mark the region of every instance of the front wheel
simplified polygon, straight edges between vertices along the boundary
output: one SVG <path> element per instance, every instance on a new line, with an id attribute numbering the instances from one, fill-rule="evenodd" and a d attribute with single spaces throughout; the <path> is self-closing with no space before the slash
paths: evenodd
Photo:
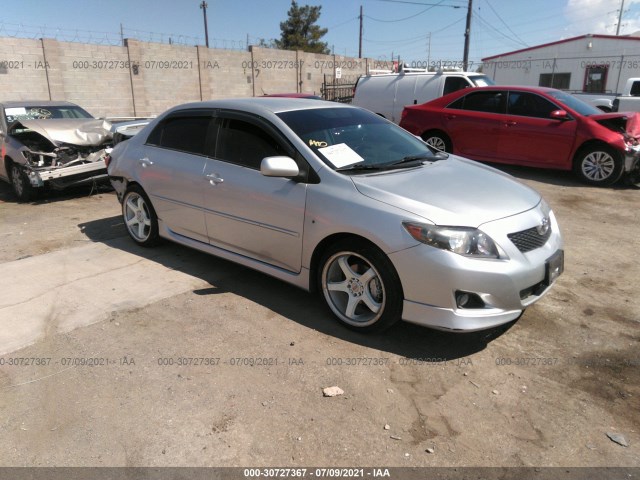
<path id="1" fill-rule="evenodd" d="M 605 144 L 581 149 L 576 156 L 576 160 L 574 166 L 574 170 L 578 177 L 587 183 L 598 186 L 610 186 L 620 179 L 623 169 L 623 161 L 619 153 Z"/>
<path id="2" fill-rule="evenodd" d="M 9 166 L 8 172 L 11 182 L 13 190 L 19 202 L 26 202 L 32 199 L 35 193 L 35 189 L 31 184 L 25 172 L 18 166 L 12 163 Z"/>
<path id="3" fill-rule="evenodd" d="M 402 312 L 403 296 L 400 280 L 394 266 L 385 254 L 375 247 L 363 243 L 351 241 L 344 241 L 335 245 L 326 252 L 321 261 L 319 273 L 319 283 L 322 288 L 322 297 L 335 316 L 349 328 L 360 331 L 378 331 L 388 328 L 400 320 Z"/>
<path id="4" fill-rule="evenodd" d="M 157 217 L 155 211 L 143 189 L 137 185 L 133 185 L 127 191 L 124 196 L 122 204 L 123 221 L 131 238 L 138 244 L 144 247 L 151 247 L 158 243 L 159 239 L 159 230 Z"/>

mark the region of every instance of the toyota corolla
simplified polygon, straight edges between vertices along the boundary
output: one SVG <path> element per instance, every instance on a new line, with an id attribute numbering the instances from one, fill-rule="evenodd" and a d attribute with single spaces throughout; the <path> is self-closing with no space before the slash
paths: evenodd
<path id="1" fill-rule="evenodd" d="M 497 170 L 434 149 L 399 127 L 363 109 L 315 100 L 276 98 L 205 101 L 175 107 L 161 115 L 131 139 L 116 145 L 108 162 L 108 173 L 122 205 L 123 219 L 131 239 L 141 246 L 153 246 L 161 237 L 245 265 L 309 291 L 317 290 L 334 316 L 348 327 L 362 331 L 380 330 L 402 320 L 440 329 L 470 331 L 494 327 L 517 319 L 528 306 L 543 297 L 563 270 L 564 256 L 560 231 L 552 210 L 538 193 Z"/>

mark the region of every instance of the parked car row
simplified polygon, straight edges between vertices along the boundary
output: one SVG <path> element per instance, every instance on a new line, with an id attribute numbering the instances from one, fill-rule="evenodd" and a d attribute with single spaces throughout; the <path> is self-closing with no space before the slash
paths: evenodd
<path id="1" fill-rule="evenodd" d="M 313 99 L 276 97 L 193 103 L 172 108 L 154 120 L 115 125 L 93 118 L 78 106 L 64 102 L 4 104 L 2 166 L 19 199 L 28 199 L 34 189 L 47 183 L 59 188 L 108 176 L 122 205 L 123 221 L 132 240 L 147 248 L 164 238 L 242 264 L 307 290 L 317 290 L 334 316 L 347 327 L 365 332 L 386 329 L 401 319 L 434 328 L 458 331 L 483 330 L 516 320 L 526 308 L 547 293 L 565 267 L 562 238 L 552 210 L 536 192 L 492 168 L 439 151 L 433 138 L 423 141 L 393 123 L 364 109 Z"/>

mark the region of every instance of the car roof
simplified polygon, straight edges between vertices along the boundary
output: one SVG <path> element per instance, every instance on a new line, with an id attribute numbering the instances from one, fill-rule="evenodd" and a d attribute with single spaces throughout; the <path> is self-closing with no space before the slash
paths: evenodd
<path id="1" fill-rule="evenodd" d="M 509 85 L 491 85 L 489 86 L 478 87 L 466 88 L 459 91 L 467 93 L 471 91 L 494 90 L 514 90 L 543 93 L 547 93 L 559 90 L 547 87 L 531 86 Z"/>
<path id="2" fill-rule="evenodd" d="M 14 101 L 6 101 L 0 102 L 0 106 L 1 105 L 6 108 L 17 107 L 25 107 L 48 106 L 79 106 L 75 104 L 67 101 L 43 100 L 16 100 Z"/>
<path id="3" fill-rule="evenodd" d="M 270 115 L 290 111 L 326 108 L 355 108 L 344 104 L 314 99 L 279 97 L 252 97 L 248 98 L 239 98 L 215 100 L 189 103 L 176 106 L 170 109 L 169 112 L 193 108 L 227 109 L 244 111 L 258 115 Z"/>

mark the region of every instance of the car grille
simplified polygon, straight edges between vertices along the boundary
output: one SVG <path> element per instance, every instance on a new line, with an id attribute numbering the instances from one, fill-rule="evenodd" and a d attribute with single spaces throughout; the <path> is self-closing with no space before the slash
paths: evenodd
<path id="1" fill-rule="evenodd" d="M 549 227 L 543 236 L 539 234 L 536 227 L 531 227 L 533 228 L 506 235 L 522 253 L 525 253 L 541 247 L 545 244 L 550 237 L 551 233 L 551 228 Z"/>

